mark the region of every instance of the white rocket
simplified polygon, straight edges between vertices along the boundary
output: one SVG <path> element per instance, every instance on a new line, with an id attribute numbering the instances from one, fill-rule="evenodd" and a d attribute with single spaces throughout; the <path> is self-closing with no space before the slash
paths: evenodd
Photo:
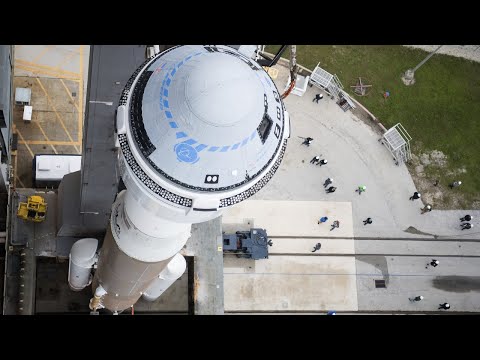
<path id="1" fill-rule="evenodd" d="M 221 215 L 222 209 L 247 199 L 266 185 L 278 168 L 283 157 L 290 131 L 289 118 L 276 86 L 264 69 L 253 60 L 227 46 L 206 46 L 197 45 L 174 47 L 149 59 L 137 69 L 126 85 L 118 107 L 116 123 L 119 151 L 118 157 L 120 173 L 127 189 L 119 193 L 112 207 L 112 216 L 97 260 L 97 239 L 82 239 L 75 244 L 70 255 L 69 285 L 73 290 L 81 290 L 92 282 L 90 269 L 97 263 L 93 284 L 94 296 L 89 304 L 92 309 L 106 308 L 114 312 L 119 312 L 131 306 L 143 295 L 145 299 L 152 301 L 159 297 L 186 269 L 185 259 L 178 253 L 190 237 L 191 224 L 207 221 Z"/>

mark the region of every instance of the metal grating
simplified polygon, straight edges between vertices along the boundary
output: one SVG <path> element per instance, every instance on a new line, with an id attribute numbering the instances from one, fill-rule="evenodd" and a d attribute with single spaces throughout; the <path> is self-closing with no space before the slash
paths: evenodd
<path id="1" fill-rule="evenodd" d="M 312 73 L 310 80 L 311 81 L 325 88 L 328 87 L 333 77 L 333 75 L 331 74 L 319 67 L 319 63 Z"/>
<path id="2" fill-rule="evenodd" d="M 386 285 L 385 280 L 374 280 L 375 282 L 375 287 L 378 288 L 386 288 Z"/>
<path id="3" fill-rule="evenodd" d="M 318 63 L 311 75 L 309 82 L 324 89 L 332 96 L 338 99 L 340 91 L 344 88 L 336 74 L 332 75 L 320 67 L 320 63 Z"/>
<path id="4" fill-rule="evenodd" d="M 385 140 L 389 143 L 392 149 L 392 150 L 396 150 L 401 147 L 406 143 L 396 128 L 394 127 L 387 131 L 384 135 Z"/>

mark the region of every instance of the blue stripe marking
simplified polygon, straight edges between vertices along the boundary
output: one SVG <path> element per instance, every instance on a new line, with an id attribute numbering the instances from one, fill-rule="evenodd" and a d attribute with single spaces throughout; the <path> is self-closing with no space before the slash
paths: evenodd
<path id="1" fill-rule="evenodd" d="M 222 152 L 226 152 L 229 148 L 231 146 L 226 146 L 222 147 L 223 148 L 219 151 Z"/>
<path id="2" fill-rule="evenodd" d="M 168 87 L 169 86 L 171 82 L 171 78 L 168 78 L 166 81 L 166 86 Z"/>
<path id="3" fill-rule="evenodd" d="M 183 60 L 177 64 L 177 68 L 181 67 L 183 64 L 184 63 Z"/>
<path id="4" fill-rule="evenodd" d="M 243 140 L 241 145 L 242 147 L 246 145 L 249 139 L 248 137 Z"/>
<path id="5" fill-rule="evenodd" d="M 197 141 L 193 139 L 189 139 L 185 141 L 182 142 L 189 145 L 193 145 L 193 144 L 197 143 Z"/>
<path id="6" fill-rule="evenodd" d="M 257 132 L 256 130 L 254 131 L 253 132 L 250 137 L 250 141 L 251 139 L 252 141 L 255 136 Z"/>
<path id="7" fill-rule="evenodd" d="M 191 59 L 192 57 L 193 56 L 189 56 L 187 57 L 186 57 L 184 61 L 187 61 Z"/>
<path id="8" fill-rule="evenodd" d="M 173 117 L 170 111 L 165 111 L 165 113 L 166 117 L 170 119 L 173 118 Z"/>
<path id="9" fill-rule="evenodd" d="M 172 77 L 174 76 L 176 72 L 176 68 L 175 68 L 170 72 L 172 73 L 170 73 Z"/>
<path id="10" fill-rule="evenodd" d="M 176 136 L 177 139 L 187 137 L 188 135 L 186 133 L 182 132 L 178 132 L 177 131 Z"/>
<path id="11" fill-rule="evenodd" d="M 163 91 L 163 95 L 166 97 L 168 97 L 169 96 L 168 89 L 166 89 Z"/>
<path id="12" fill-rule="evenodd" d="M 214 152 L 218 150 L 220 148 L 216 146 L 212 146 L 208 151 L 210 152 Z"/>
<path id="13" fill-rule="evenodd" d="M 163 100 L 163 104 L 165 108 L 169 108 L 169 104 L 168 100 Z"/>
<path id="14" fill-rule="evenodd" d="M 174 122 L 169 122 L 170 127 L 173 128 L 178 128 L 178 125 Z"/>
<path id="15" fill-rule="evenodd" d="M 239 147 L 240 143 L 237 143 L 233 145 L 231 149 L 231 150 L 235 150 Z"/>
<path id="16" fill-rule="evenodd" d="M 194 148 L 198 151 L 196 152 L 199 152 L 208 147 L 208 145 L 202 144 L 199 145 Z"/>

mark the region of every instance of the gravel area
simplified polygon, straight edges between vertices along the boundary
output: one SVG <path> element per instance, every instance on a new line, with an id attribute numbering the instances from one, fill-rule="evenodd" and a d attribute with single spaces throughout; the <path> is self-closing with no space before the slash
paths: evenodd
<path id="1" fill-rule="evenodd" d="M 478 62 L 480 62 L 480 45 L 445 45 L 437 52 L 439 53 L 463 58 Z M 433 51 L 440 45 L 405 45 L 403 46 L 414 48 L 419 48 L 429 52 Z"/>

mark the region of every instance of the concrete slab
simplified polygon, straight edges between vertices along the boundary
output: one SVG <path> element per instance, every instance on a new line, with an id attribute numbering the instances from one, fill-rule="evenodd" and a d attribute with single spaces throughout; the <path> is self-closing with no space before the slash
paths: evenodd
<path id="1" fill-rule="evenodd" d="M 448 256 L 480 256 L 480 243 L 477 241 L 436 241 L 428 239 L 424 240 L 394 240 L 396 239 L 381 240 L 355 239 L 355 254 L 403 255 Z M 477 268 L 477 273 L 480 268 Z"/>
<path id="2" fill-rule="evenodd" d="M 251 260 L 228 257 L 224 259 L 225 312 L 252 311 L 284 312 L 293 311 L 323 311 L 333 309 L 340 311 L 358 311 L 355 270 L 355 261 L 353 257 L 272 256 L 267 260 Z"/>
<path id="3" fill-rule="evenodd" d="M 450 311 L 480 312 L 480 277 L 477 270 L 480 266 L 480 259 L 455 257 L 439 259 L 440 263 L 436 268 L 429 267 L 425 268 L 426 264 L 431 261 L 431 257 L 405 257 L 379 256 L 358 256 L 356 263 L 357 272 L 358 306 L 359 311 L 438 311 L 438 305 L 445 302 L 450 303 L 451 307 Z M 375 288 L 375 279 L 383 279 L 386 283 L 386 288 Z M 417 302 L 411 302 L 408 298 L 423 295 L 424 300 Z"/>
<path id="4" fill-rule="evenodd" d="M 269 249 L 269 255 L 291 255 L 298 254 L 315 256 L 319 256 L 341 254 L 346 254 L 355 255 L 354 239 L 329 238 L 331 239 L 317 238 L 272 238 L 273 245 Z M 314 252 L 312 252 L 314 245 L 319 242 L 321 243 L 321 250 Z"/>
<path id="5" fill-rule="evenodd" d="M 192 234 L 184 248 L 180 253 L 185 256 L 194 256 L 193 273 L 191 277 L 193 297 L 193 313 L 200 315 L 220 315 L 224 313 L 224 298 L 223 259 L 221 230 L 221 222 L 220 217 L 206 222 L 192 225 Z"/>
<path id="6" fill-rule="evenodd" d="M 227 231 L 227 225 L 243 224 L 253 219 L 253 227 L 257 227 L 266 228 L 268 236 L 309 237 L 353 237 L 352 214 L 351 204 L 347 202 L 309 201 L 277 201 L 255 200 L 248 200 L 234 206 L 225 210 L 222 217 L 223 231 Z M 340 223 L 340 227 L 331 231 L 330 225 L 337 219 Z M 321 216 L 326 216 L 330 219 L 325 223 L 318 226 L 318 221 Z"/>

